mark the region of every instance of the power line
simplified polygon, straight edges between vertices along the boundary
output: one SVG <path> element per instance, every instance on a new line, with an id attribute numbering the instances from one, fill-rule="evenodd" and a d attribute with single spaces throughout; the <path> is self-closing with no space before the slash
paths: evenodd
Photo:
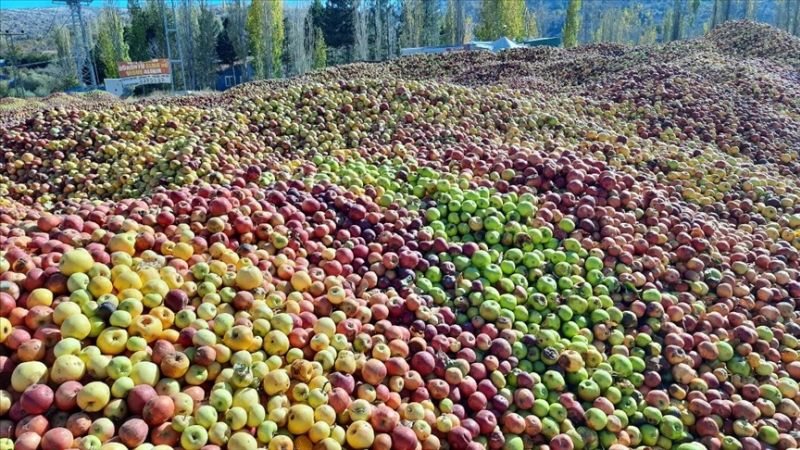
<path id="1" fill-rule="evenodd" d="M 74 49 L 76 62 L 77 76 L 80 83 L 90 87 L 97 87 L 97 72 L 95 66 L 88 35 L 82 12 L 82 5 L 89 5 L 93 0 L 52 0 L 57 4 L 64 4 L 69 8 L 72 33 L 74 37 Z"/>

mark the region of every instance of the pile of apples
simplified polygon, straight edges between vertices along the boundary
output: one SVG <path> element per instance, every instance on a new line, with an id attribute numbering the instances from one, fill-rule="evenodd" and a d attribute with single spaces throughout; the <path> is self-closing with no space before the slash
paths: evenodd
<path id="1" fill-rule="evenodd" d="M 221 96 L 32 111 L 1 131 L 0 222 L 0 450 L 255 450 L 439 450 L 620 449 L 741 450 L 797 448 L 800 429 L 800 209 L 795 157 L 780 155 L 797 122 L 783 96 L 752 92 L 775 114 L 762 117 L 744 109 L 746 88 L 714 110 L 715 90 L 685 82 L 718 38 L 645 49 L 532 50 L 495 56 L 469 53 L 331 69 L 340 80 L 320 82 L 321 73 L 277 84 L 254 83 Z M 586 82 L 568 94 L 503 85 L 468 88 L 444 81 L 491 84 L 498 57 L 518 70 L 562 58 L 581 68 L 590 63 L 581 54 L 605 57 L 584 70 Z M 686 59 L 685 71 L 655 64 L 638 69 L 652 77 L 624 75 L 644 51 Z M 753 61 L 748 82 L 775 83 L 770 93 L 788 89 Z M 711 59 L 722 67 L 747 64 L 721 51 Z M 716 33 L 751 35 L 753 24 L 733 24 Z M 604 67 L 616 74 L 598 82 L 590 75 Z M 468 75 L 456 61 L 484 64 Z M 647 109 L 667 97 L 684 99 Z M 789 124 L 784 132 L 769 128 L 776 123 Z M 696 52 L 681 55 L 673 46 Z"/>

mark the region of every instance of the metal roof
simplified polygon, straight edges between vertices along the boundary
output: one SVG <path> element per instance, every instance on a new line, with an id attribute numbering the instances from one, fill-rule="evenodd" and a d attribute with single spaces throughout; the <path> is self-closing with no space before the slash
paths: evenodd
<path id="1" fill-rule="evenodd" d="M 421 47 L 405 48 L 401 49 L 401 56 L 407 56 L 417 54 L 438 54 L 463 50 L 486 50 L 496 52 L 512 48 L 519 48 L 540 46 L 544 45 L 553 46 L 557 46 L 561 43 L 558 37 L 528 39 L 516 42 L 504 36 L 494 41 L 473 41 L 467 44 L 459 46 L 439 46 Z"/>

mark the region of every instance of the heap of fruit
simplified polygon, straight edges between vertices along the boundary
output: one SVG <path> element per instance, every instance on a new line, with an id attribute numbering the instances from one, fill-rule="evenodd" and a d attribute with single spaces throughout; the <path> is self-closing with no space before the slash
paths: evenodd
<path id="1" fill-rule="evenodd" d="M 574 51 L 532 49 L 495 56 L 471 53 L 343 67 L 286 82 L 249 84 L 223 96 L 31 111 L 0 132 L 0 417 L 0 450 L 169 450 L 334 450 L 345 449 L 452 450 L 604 449 L 748 450 L 797 448 L 800 437 L 800 209 L 796 152 L 800 113 L 789 65 L 733 57 L 730 49 L 713 50 L 720 36 L 752 36 L 755 24 L 726 25 L 707 39 L 655 48 L 595 47 Z M 563 67 L 558 60 L 579 68 L 564 94 L 545 87 Z M 735 93 L 712 87 L 700 74 L 741 87 Z M 747 68 L 730 80 L 726 67 Z M 652 64 L 651 53 L 674 59 Z M 527 79 L 502 80 L 519 70 Z M 765 56 L 757 48 L 735 54 Z"/>

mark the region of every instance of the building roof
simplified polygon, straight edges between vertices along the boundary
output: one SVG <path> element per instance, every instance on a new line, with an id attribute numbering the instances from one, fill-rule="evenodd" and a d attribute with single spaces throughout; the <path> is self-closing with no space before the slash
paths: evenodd
<path id="1" fill-rule="evenodd" d="M 544 38 L 528 39 L 516 42 L 504 36 L 494 41 L 473 41 L 467 44 L 460 46 L 437 46 L 423 47 L 405 48 L 401 49 L 401 56 L 405 56 L 417 54 L 435 54 L 461 50 L 486 50 L 494 52 L 515 48 L 532 47 L 544 45 L 557 46 L 560 42 L 560 38 Z"/>

